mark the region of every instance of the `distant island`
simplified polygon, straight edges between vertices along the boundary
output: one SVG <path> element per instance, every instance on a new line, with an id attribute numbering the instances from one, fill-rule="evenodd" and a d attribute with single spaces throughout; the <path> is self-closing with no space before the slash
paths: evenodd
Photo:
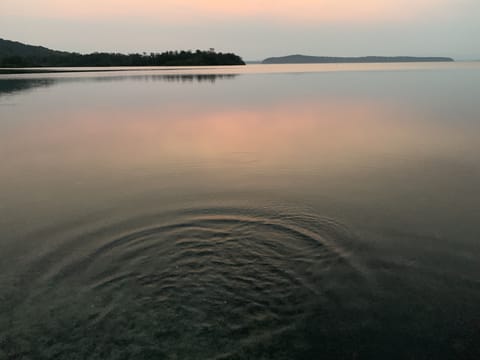
<path id="1" fill-rule="evenodd" d="M 391 57 L 379 56 L 353 57 L 333 57 L 317 56 L 295 55 L 288 55 L 290 56 L 276 57 L 271 57 L 262 61 L 263 64 L 302 64 L 325 63 L 382 63 L 405 62 L 453 62 L 454 59 L 447 57 L 422 57 L 400 56 Z"/>
<path id="2" fill-rule="evenodd" d="M 208 50 L 184 51 L 168 51 L 160 53 L 126 54 L 117 53 L 97 52 L 89 54 L 84 54 L 53 50 L 40 46 L 33 46 L 14 41 L 0 39 L 0 67 L 9 68 L 34 67 L 82 67 L 135 66 L 198 66 L 233 65 L 246 65 L 240 56 L 230 53 L 226 53 L 216 52 L 212 49 Z"/>

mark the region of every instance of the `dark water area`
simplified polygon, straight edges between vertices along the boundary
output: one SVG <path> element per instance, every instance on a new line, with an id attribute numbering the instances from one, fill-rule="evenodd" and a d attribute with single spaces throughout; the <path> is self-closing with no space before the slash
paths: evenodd
<path id="1" fill-rule="evenodd" d="M 343 65 L 250 65 L 242 69 L 228 68 L 69 74 L 0 75 L 0 359 L 480 359 L 480 117 L 480 65 L 476 63 L 445 64 Z"/>

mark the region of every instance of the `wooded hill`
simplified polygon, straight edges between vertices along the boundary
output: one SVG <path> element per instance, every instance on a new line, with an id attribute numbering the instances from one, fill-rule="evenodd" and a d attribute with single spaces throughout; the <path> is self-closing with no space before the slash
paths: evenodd
<path id="1" fill-rule="evenodd" d="M 99 52 L 88 54 L 84 54 L 52 50 L 41 46 L 34 46 L 12 41 L 0 39 L 0 67 L 93 67 L 116 66 L 186 66 L 221 65 L 243 65 L 245 64 L 241 57 L 232 53 L 224 53 L 198 50 L 194 51 L 169 51 L 161 53 L 126 54 L 116 53 Z"/>

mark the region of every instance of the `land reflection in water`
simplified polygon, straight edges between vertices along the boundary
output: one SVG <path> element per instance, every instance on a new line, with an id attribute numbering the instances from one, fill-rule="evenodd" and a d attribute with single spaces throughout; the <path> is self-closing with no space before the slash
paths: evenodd
<path id="1" fill-rule="evenodd" d="M 379 357 L 468 357 L 474 355 L 480 294 L 478 284 L 478 199 L 475 195 L 480 180 L 478 104 L 474 99 L 480 80 L 479 70 L 459 68 L 423 70 L 406 68 L 402 71 L 353 71 L 218 75 L 151 74 L 42 76 L 0 79 L 0 160 L 2 167 L 0 202 L 2 297 L 2 334 L 9 332 L 7 354 L 27 353 L 44 357 L 56 349 L 50 339 L 61 339 L 59 349 L 73 349 L 88 357 L 100 349 L 110 358 L 118 351 L 116 340 L 123 337 L 132 347 L 124 351 L 133 355 L 135 346 L 163 357 L 197 358 L 201 355 L 247 358 Z M 28 348 L 41 334 L 47 341 Z M 101 345 L 94 345 L 97 337 L 104 339 Z"/>

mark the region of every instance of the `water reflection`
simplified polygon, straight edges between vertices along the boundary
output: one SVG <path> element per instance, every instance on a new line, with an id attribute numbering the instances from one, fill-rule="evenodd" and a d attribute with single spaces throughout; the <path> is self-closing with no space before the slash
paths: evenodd
<path id="1" fill-rule="evenodd" d="M 475 196 L 480 181 L 478 103 L 471 101 L 471 91 L 478 90 L 477 72 L 458 72 L 290 74 L 198 77 L 194 75 L 150 74 L 48 78 L 47 82 L 28 80 L 1 85 L 18 106 L 2 106 L 0 128 L 0 213 L 0 297 L 0 330 L 5 351 L 12 359 L 22 353 L 39 358 L 72 351 L 86 358 L 98 353 L 114 359 L 122 340 L 122 353 L 132 357 L 189 358 L 263 358 L 267 359 L 358 358 L 474 358 L 480 291 L 478 284 L 479 198 Z"/>
<path id="2" fill-rule="evenodd" d="M 172 82 L 207 82 L 213 83 L 219 80 L 226 80 L 235 78 L 238 74 L 171 74 L 169 75 L 164 75 L 160 76 L 161 80 Z M 155 78 L 151 80 L 159 80 Z"/>
<path id="3" fill-rule="evenodd" d="M 96 82 L 108 82 L 131 81 L 150 81 L 154 82 L 159 81 L 171 82 L 188 83 L 194 82 L 201 83 L 214 83 L 219 80 L 230 80 L 235 78 L 238 74 L 168 74 L 164 75 L 139 75 L 121 76 L 117 75 L 111 76 L 84 76 L 80 78 L 70 77 L 63 78 L 59 77 L 33 78 L 0 78 L 0 97 L 3 95 L 8 95 L 41 87 L 47 87 L 55 85 L 61 82 L 77 82 L 81 81 Z"/>
<path id="4" fill-rule="evenodd" d="M 0 97 L 3 95 L 8 95 L 13 94 L 19 92 L 24 92 L 32 89 L 44 87 L 48 87 L 54 85 L 56 81 L 54 79 L 50 79 L 20 79 L 4 80 L 0 79 Z"/>

